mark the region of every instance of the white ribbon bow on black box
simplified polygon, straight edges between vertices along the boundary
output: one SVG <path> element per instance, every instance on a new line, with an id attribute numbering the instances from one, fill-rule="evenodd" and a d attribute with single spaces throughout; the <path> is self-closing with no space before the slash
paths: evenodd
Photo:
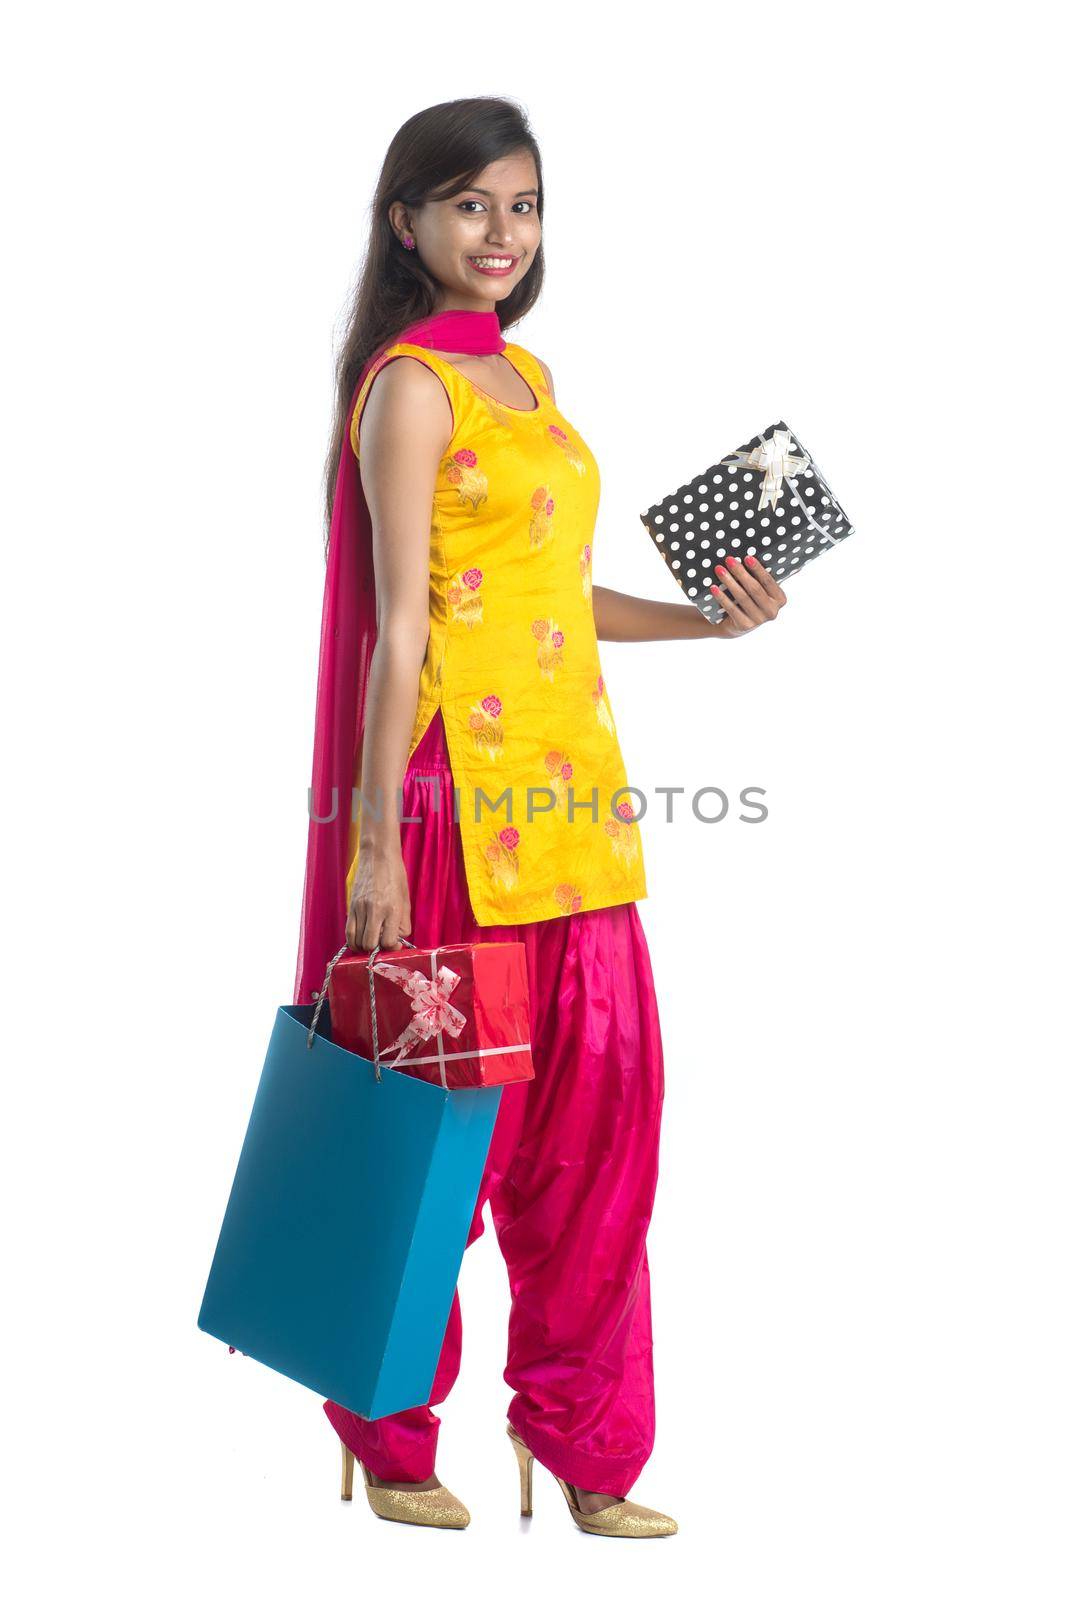
<path id="1" fill-rule="evenodd" d="M 726 614 L 710 588 L 718 582 L 714 568 L 732 554 L 740 558 L 752 553 L 779 583 L 855 531 L 814 462 L 785 423 L 780 421 L 644 512 L 641 519 L 684 594 L 715 624 Z"/>

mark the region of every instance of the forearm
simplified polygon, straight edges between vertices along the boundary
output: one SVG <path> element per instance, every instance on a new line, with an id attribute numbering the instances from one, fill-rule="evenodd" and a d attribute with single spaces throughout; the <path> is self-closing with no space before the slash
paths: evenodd
<path id="1" fill-rule="evenodd" d="M 420 627 L 395 624 L 379 630 L 368 678 L 362 761 L 361 765 L 359 831 L 360 848 L 383 850 L 399 849 L 400 831 L 398 797 L 403 781 L 418 702 L 420 672 L 425 658 L 428 634 Z"/>
<path id="2" fill-rule="evenodd" d="M 710 623 L 695 606 L 687 602 L 679 603 L 655 601 L 594 585 L 593 594 L 595 627 L 598 640 L 631 642 L 653 640 L 725 637 L 721 627 Z"/>

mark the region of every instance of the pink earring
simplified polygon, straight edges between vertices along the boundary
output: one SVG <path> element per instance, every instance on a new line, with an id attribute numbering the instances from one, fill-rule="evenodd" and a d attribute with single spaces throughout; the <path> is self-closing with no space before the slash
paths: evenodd
<path id="1" fill-rule="evenodd" d="M 403 245 L 405 249 L 411 250 L 415 248 L 415 243 L 413 238 L 409 236 L 405 236 L 403 240 Z"/>

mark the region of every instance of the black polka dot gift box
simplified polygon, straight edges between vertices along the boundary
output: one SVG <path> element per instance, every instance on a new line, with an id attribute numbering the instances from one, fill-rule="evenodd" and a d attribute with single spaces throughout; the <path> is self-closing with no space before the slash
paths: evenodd
<path id="1" fill-rule="evenodd" d="M 728 557 L 753 554 L 780 583 L 855 532 L 818 468 L 787 425 L 781 420 L 644 512 L 641 519 L 684 594 L 715 624 L 726 614 L 711 590 L 719 582 L 714 569 Z"/>

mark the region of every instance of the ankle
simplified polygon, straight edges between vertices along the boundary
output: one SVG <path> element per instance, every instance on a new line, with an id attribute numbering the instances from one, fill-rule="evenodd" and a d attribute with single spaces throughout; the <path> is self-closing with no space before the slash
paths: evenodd
<path id="1" fill-rule="evenodd" d="M 588 1491 L 572 1485 L 581 1511 L 588 1512 L 595 1512 L 613 1504 L 621 1503 L 625 1497 L 612 1495 L 597 1491 Z"/>
<path id="2" fill-rule="evenodd" d="M 414 1481 L 406 1480 L 397 1480 L 386 1477 L 380 1477 L 368 1468 L 368 1473 L 372 1486 L 418 1492 L 440 1487 L 440 1482 L 435 1472 L 423 1480 Z"/>

